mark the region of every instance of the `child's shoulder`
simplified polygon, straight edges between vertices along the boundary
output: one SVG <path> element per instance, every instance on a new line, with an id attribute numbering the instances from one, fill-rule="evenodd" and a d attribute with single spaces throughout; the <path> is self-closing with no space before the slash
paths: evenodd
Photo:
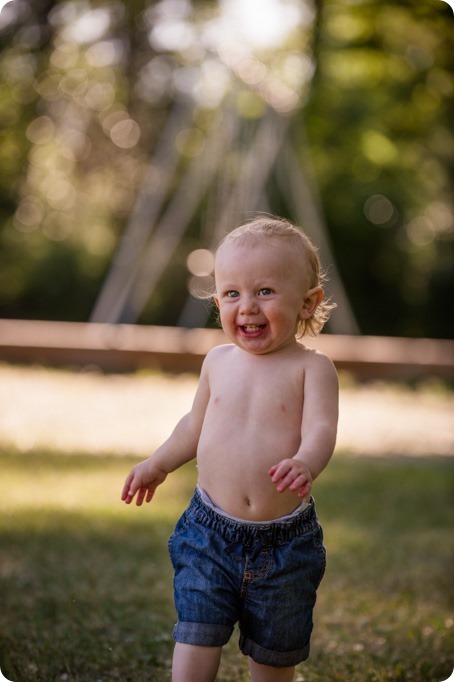
<path id="1" fill-rule="evenodd" d="M 227 343 L 223 344 L 219 344 L 213 347 L 209 352 L 209 354 L 224 354 L 228 352 L 230 352 L 236 349 L 236 348 L 235 344 L 231 343 Z"/>
<path id="2" fill-rule="evenodd" d="M 300 352 L 305 364 L 309 367 L 320 368 L 326 368 L 327 370 L 331 370 L 336 371 L 333 361 L 327 355 L 320 351 L 316 349 L 308 347 L 300 343 Z"/>
<path id="3" fill-rule="evenodd" d="M 302 346 L 302 353 L 304 357 L 304 373 L 307 378 L 312 377 L 314 381 L 327 382 L 334 385 L 338 383 L 337 371 L 333 362 L 329 357 L 322 352 L 318 350 Z"/>
<path id="4" fill-rule="evenodd" d="M 235 352 L 236 346 L 233 344 L 222 344 L 216 346 L 210 350 L 207 354 L 205 358 L 204 365 L 208 366 L 214 363 L 216 363 L 228 358 Z"/>

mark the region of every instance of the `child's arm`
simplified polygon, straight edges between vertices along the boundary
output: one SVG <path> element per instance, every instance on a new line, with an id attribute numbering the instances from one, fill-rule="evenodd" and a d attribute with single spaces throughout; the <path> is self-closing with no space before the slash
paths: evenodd
<path id="1" fill-rule="evenodd" d="M 167 475 L 195 457 L 209 396 L 209 387 L 206 367 L 204 363 L 201 374 L 199 383 L 191 411 L 180 420 L 170 436 L 154 453 L 151 457 L 135 466 L 127 477 L 122 492 L 121 499 L 129 505 L 137 493 L 136 504 L 140 506 L 145 501 L 150 502 L 158 485 L 164 481 Z"/>
<path id="2" fill-rule="evenodd" d="M 269 470 L 269 474 L 278 491 L 282 492 L 288 488 L 297 493 L 299 497 L 306 497 L 310 493 L 313 481 L 321 473 L 328 463 L 333 452 L 336 439 L 338 415 L 338 380 L 336 371 L 331 361 L 325 355 L 315 354 L 305 374 L 303 414 L 301 428 L 301 445 L 294 457 L 283 460 Z"/>

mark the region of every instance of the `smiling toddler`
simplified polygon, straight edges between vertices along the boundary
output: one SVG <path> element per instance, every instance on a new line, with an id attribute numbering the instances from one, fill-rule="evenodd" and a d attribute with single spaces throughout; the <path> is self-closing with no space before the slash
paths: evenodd
<path id="1" fill-rule="evenodd" d="M 324 355 L 308 348 L 300 341 L 305 333 L 318 334 L 334 307 L 325 300 L 317 250 L 302 230 L 281 219 L 260 217 L 228 233 L 216 252 L 214 301 L 219 310 L 223 330 L 231 343 L 213 348 L 205 358 L 192 410 L 180 420 L 169 439 L 149 458 L 132 469 L 121 493 L 125 503 L 151 501 L 156 488 L 171 472 L 196 457 L 199 477 L 194 495 L 168 543 L 174 570 L 175 601 L 178 617 L 174 632 L 173 682 L 210 682 L 216 677 L 223 645 L 229 640 L 236 622 L 240 627 L 240 649 L 248 658 L 253 681 L 291 681 L 295 665 L 308 658 L 316 591 L 324 573 L 326 560 L 322 532 L 311 493 L 313 481 L 328 464 L 335 446 L 338 411 L 338 382 L 333 363 Z"/>

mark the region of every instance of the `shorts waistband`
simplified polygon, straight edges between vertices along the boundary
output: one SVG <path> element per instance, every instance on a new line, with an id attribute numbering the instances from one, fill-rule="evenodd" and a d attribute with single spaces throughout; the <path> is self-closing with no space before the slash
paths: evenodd
<path id="1" fill-rule="evenodd" d="M 203 502 L 208 506 L 227 518 L 234 521 L 244 521 L 241 519 L 229 514 L 220 508 L 216 506 L 204 489 L 202 489 L 197 483 L 196 489 L 199 493 Z M 309 504 L 307 501 L 302 501 L 298 507 L 292 512 L 270 521 L 268 523 L 272 523 L 283 520 L 288 520 L 300 514 Z M 266 523 L 266 521 L 258 522 L 248 521 L 249 524 L 254 525 L 258 525 Z"/>
<path id="2" fill-rule="evenodd" d="M 263 523 L 257 522 L 250 523 L 246 520 L 232 519 L 219 513 L 203 501 L 200 492 L 196 489 L 187 509 L 187 514 L 199 523 L 208 529 L 214 530 L 224 537 L 227 541 L 234 543 L 253 544 L 258 540 L 262 546 L 270 546 L 287 542 L 295 538 L 316 530 L 320 527 L 315 508 L 315 503 L 313 497 L 305 509 L 298 514 L 286 520 L 267 521 Z"/>

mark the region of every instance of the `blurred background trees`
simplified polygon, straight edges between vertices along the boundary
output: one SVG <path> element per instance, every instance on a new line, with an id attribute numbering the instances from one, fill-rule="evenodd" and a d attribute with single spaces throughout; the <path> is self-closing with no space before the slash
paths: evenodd
<path id="1" fill-rule="evenodd" d="M 154 288 L 146 269 L 141 273 L 142 301 L 132 322 L 171 325 L 182 323 L 188 302 L 188 282 L 210 274 L 199 264 L 189 272 L 186 258 L 196 250 L 209 249 L 220 230 L 235 227 L 255 207 L 298 219 L 284 189 L 291 184 L 287 166 L 263 179 L 254 207 L 247 202 L 254 188 L 252 180 L 266 161 L 248 152 L 267 147 L 269 167 L 279 166 L 268 150 L 288 145 L 308 185 L 333 258 L 361 333 L 413 336 L 451 337 L 452 259 L 453 72 L 452 67 L 454 17 L 448 5 L 438 0 L 389 2 L 380 0 L 261 0 L 208 2 L 183 0 L 66 0 L 12 0 L 0 11 L 0 317 L 86 321 L 91 317 L 109 273 L 138 262 L 189 173 L 191 192 L 200 198 L 186 216 L 177 206 L 170 223 L 162 222 L 164 236 L 176 229 L 173 248 L 157 252 L 161 272 Z M 275 122 L 266 144 L 257 137 L 270 119 Z M 241 175 L 248 162 L 253 176 Z M 232 195 L 237 201 L 227 210 Z"/>

